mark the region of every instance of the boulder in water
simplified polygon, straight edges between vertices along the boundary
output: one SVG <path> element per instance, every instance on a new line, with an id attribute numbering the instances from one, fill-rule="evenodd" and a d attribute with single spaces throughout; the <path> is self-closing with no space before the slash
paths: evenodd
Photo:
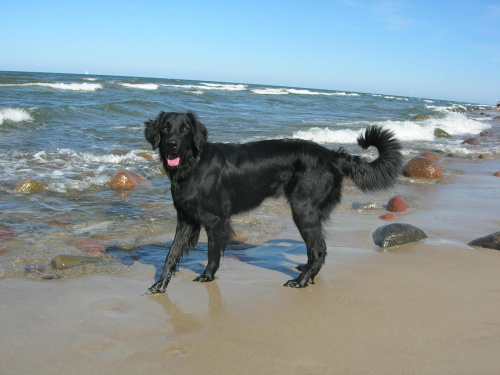
<path id="1" fill-rule="evenodd" d="M 397 197 L 394 197 L 389 201 L 387 206 L 387 210 L 391 212 L 402 212 L 406 211 L 409 207 L 407 203 L 400 197 L 396 196 Z"/>
<path id="2" fill-rule="evenodd" d="M 30 194 L 37 193 L 45 189 L 46 189 L 46 185 L 43 184 L 31 179 L 27 178 L 20 182 L 17 186 L 15 190 L 16 193 L 26 194 Z"/>
<path id="3" fill-rule="evenodd" d="M 379 227 L 372 235 L 375 244 L 382 248 L 385 248 L 403 245 L 408 243 L 417 242 L 428 237 L 421 229 L 408 224 L 396 223 Z"/>
<path id="4" fill-rule="evenodd" d="M 403 175 L 407 177 L 417 178 L 432 179 L 441 179 L 443 176 L 443 171 L 435 161 L 430 159 L 426 157 L 419 156 L 412 159 L 404 166 L 403 171 Z"/>
<path id="5" fill-rule="evenodd" d="M 443 130 L 439 128 L 436 128 L 434 131 L 434 136 L 438 138 L 451 138 L 452 136 L 450 134 Z"/>
<path id="6" fill-rule="evenodd" d="M 476 146 L 480 146 L 481 144 L 477 138 L 468 138 L 461 143 L 463 144 L 467 144 Z"/>
<path id="7" fill-rule="evenodd" d="M 500 250 L 500 232 L 496 232 L 487 236 L 481 237 L 474 240 L 468 243 L 470 244 L 467 245 L 499 250 Z"/>
<path id="8" fill-rule="evenodd" d="M 109 184 L 110 187 L 118 189 L 130 189 L 141 184 L 145 183 L 147 180 L 132 172 L 125 169 L 120 169 L 113 175 Z"/>

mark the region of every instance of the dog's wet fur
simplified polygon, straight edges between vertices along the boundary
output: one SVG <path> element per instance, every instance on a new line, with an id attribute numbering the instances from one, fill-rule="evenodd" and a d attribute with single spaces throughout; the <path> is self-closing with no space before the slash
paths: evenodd
<path id="1" fill-rule="evenodd" d="M 298 140 L 268 140 L 239 144 L 211 143 L 207 141 L 207 130 L 194 113 L 172 113 L 160 112 L 156 119 L 145 121 L 145 136 L 154 149 L 158 148 L 161 160 L 171 182 L 171 191 L 177 214 L 177 226 L 174 240 L 166 258 L 163 271 L 158 281 L 149 289 L 149 293 L 164 293 L 180 261 L 197 243 L 202 226 L 206 229 L 208 240 L 208 261 L 205 271 L 193 281 L 208 282 L 213 280 L 219 267 L 221 255 L 232 238 L 231 216 L 258 207 L 267 197 L 285 197 L 289 203 L 294 221 L 305 243 L 307 250 L 307 263 L 299 268 L 301 272 L 297 278 L 286 282 L 285 286 L 299 288 L 313 283 L 325 260 L 326 248 L 323 230 L 323 225 L 336 205 L 340 202 L 343 178 L 348 177 L 363 191 L 377 191 L 393 186 L 402 167 L 401 146 L 390 131 L 374 126 L 367 128 L 363 136 L 358 137 L 358 144 L 364 149 L 374 145 L 380 154 L 376 160 L 368 162 L 341 149 L 333 151 L 310 141 Z"/>

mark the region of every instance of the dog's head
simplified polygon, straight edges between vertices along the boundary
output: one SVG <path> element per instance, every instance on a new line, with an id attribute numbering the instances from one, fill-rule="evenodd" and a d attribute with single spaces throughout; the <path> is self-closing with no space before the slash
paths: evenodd
<path id="1" fill-rule="evenodd" d="M 145 122 L 145 137 L 151 144 L 154 149 L 159 148 L 160 153 L 163 162 L 166 169 L 175 169 L 190 165 L 193 158 L 199 157 L 203 145 L 207 139 L 207 131 L 204 125 L 199 122 L 194 113 L 190 112 L 184 113 L 176 113 L 172 112 L 168 113 L 162 111 L 155 120 L 149 120 Z"/>

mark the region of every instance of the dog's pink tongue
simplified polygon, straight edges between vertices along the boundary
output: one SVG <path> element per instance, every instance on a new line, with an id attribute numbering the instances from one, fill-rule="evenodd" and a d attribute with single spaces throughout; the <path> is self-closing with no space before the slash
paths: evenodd
<path id="1" fill-rule="evenodd" d="M 180 157 L 174 154 L 169 154 L 167 158 L 168 165 L 171 167 L 177 167 L 180 161 Z"/>

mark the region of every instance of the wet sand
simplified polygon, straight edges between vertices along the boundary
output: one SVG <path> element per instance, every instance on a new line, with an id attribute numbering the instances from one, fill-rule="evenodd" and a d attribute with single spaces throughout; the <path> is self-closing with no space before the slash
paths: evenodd
<path id="1" fill-rule="evenodd" d="M 165 295 L 140 296 L 152 283 L 156 270 L 154 266 L 138 263 L 131 271 L 116 275 L 96 274 L 68 280 L 37 281 L 13 278 L 0 280 L 0 318 L 2 322 L 0 361 L 0 374 L 136 374 L 140 373 L 221 374 L 500 374 L 500 280 L 500 251 L 468 247 L 468 241 L 500 230 L 500 178 L 491 175 L 500 170 L 500 160 L 485 160 L 480 162 L 454 161 L 445 166 L 450 175 L 441 183 L 403 183 L 386 193 L 387 199 L 396 194 L 404 195 L 412 209 L 394 221 L 415 225 L 428 233 L 428 240 L 381 252 L 372 242 L 371 233 L 378 227 L 389 223 L 378 218 L 384 210 L 361 212 L 345 209 L 358 194 L 347 194 L 327 229 L 328 247 L 327 261 L 314 286 L 298 290 L 281 287 L 285 281 L 297 275 L 294 266 L 305 261 L 305 250 L 296 232 L 290 229 L 260 247 L 226 253 L 214 283 L 202 284 L 191 282 L 202 266 L 182 266 Z"/>

